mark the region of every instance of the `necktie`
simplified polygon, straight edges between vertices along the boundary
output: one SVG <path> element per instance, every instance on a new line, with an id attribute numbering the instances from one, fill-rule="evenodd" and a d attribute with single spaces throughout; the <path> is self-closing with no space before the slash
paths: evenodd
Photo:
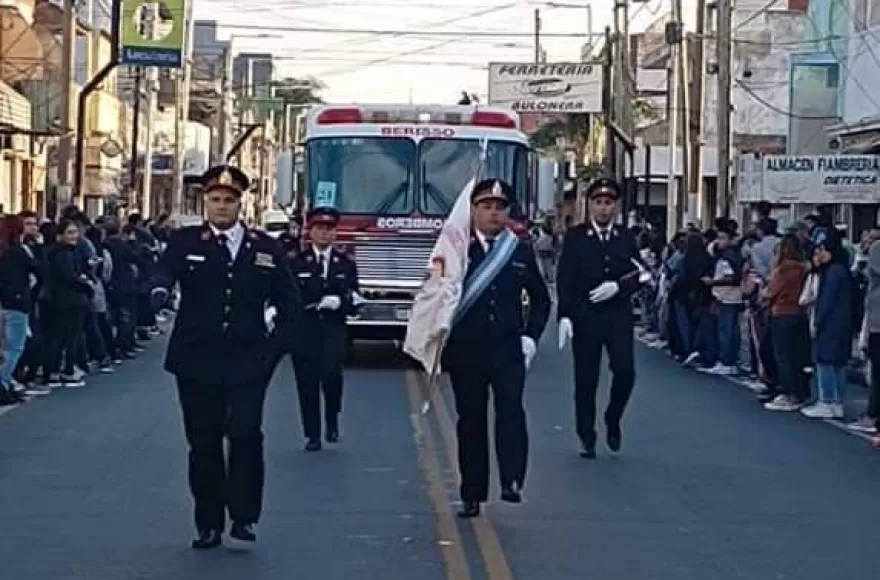
<path id="1" fill-rule="evenodd" d="M 229 239 L 228 235 L 221 233 L 217 235 L 218 246 L 219 244 L 220 249 L 227 261 L 232 262 L 232 254 L 230 250 L 228 245 Z"/>
<path id="2" fill-rule="evenodd" d="M 324 253 L 320 253 L 318 258 L 318 262 L 320 274 L 321 278 L 326 278 L 326 256 Z"/>
<path id="3" fill-rule="evenodd" d="M 495 239 L 490 238 L 486 238 L 485 243 L 486 241 L 486 252 L 487 254 L 491 252 L 493 248 L 495 241 Z"/>

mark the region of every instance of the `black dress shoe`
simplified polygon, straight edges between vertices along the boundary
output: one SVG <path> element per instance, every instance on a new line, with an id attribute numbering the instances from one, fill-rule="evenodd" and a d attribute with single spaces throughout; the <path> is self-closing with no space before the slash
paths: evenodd
<path id="1" fill-rule="evenodd" d="M 478 517 L 480 514 L 480 502 L 472 501 L 464 501 L 462 507 L 458 513 L 458 517 L 467 519 L 472 518 Z"/>
<path id="2" fill-rule="evenodd" d="M 606 440 L 608 448 L 612 453 L 619 453 L 622 445 L 622 433 L 619 425 L 612 425 L 607 427 L 607 435 Z"/>
<path id="3" fill-rule="evenodd" d="M 322 449 L 322 445 L 320 439 L 317 438 L 313 439 L 309 439 L 305 447 L 305 451 L 318 451 Z"/>
<path id="4" fill-rule="evenodd" d="M 326 441 L 329 443 L 338 443 L 339 439 L 338 429 L 334 428 L 330 428 L 328 427 L 326 435 Z"/>
<path id="5" fill-rule="evenodd" d="M 206 550 L 220 546 L 222 542 L 222 533 L 218 530 L 209 529 L 207 530 L 203 530 L 199 532 L 197 538 L 192 541 L 192 548 L 198 550 Z"/>
<path id="6" fill-rule="evenodd" d="M 520 493 L 515 486 L 510 486 L 508 487 L 502 487 L 501 496 L 502 501 L 510 503 L 517 503 L 517 504 L 522 502 L 522 498 Z"/>
<path id="7" fill-rule="evenodd" d="M 582 458 L 591 459 L 596 459 L 596 455 L 595 444 L 588 445 L 586 444 L 582 444 L 580 455 Z"/>
<path id="8" fill-rule="evenodd" d="M 252 524 L 245 524 L 233 523 L 229 533 L 230 537 L 240 541 L 249 542 L 255 542 L 256 540 L 255 526 Z"/>

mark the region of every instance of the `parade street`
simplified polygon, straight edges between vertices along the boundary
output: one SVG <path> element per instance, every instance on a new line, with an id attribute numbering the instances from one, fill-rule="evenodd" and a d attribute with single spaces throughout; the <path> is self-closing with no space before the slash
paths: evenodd
<path id="1" fill-rule="evenodd" d="M 529 376 L 527 391 L 531 445 L 529 472 L 521 506 L 490 502 L 483 518 L 463 522 L 455 517 L 454 412 L 449 395 L 437 400 L 426 417 L 419 415 L 425 386 L 421 376 L 386 348 L 363 349 L 347 372 L 341 443 L 317 453 L 304 453 L 291 366 L 286 358 L 276 374 L 266 407 L 267 483 L 265 508 L 255 548 L 243 553 L 226 547 L 202 553 L 191 551 L 191 504 L 187 489 L 185 444 L 171 377 L 160 369 L 165 339 L 155 340 L 140 359 L 126 364 L 114 375 L 92 377 L 86 388 L 61 390 L 0 415 L 0 487 L 4 525 L 0 547 L 0 577 L 18 580 L 256 580 L 261 579 L 384 580 L 573 579 L 631 580 L 834 579 L 863 577 L 874 570 L 870 554 L 880 543 L 880 454 L 864 441 L 822 422 L 811 422 L 799 415 L 765 413 L 749 392 L 727 381 L 681 369 L 659 352 L 637 347 L 637 388 L 624 425 L 624 454 L 611 459 L 600 442 L 598 461 L 580 459 L 572 429 L 570 357 L 555 350 L 555 328 L 549 327 Z"/>

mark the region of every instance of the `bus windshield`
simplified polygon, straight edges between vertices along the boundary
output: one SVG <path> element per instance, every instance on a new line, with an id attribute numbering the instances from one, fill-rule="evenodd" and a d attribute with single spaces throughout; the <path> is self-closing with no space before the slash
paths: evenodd
<path id="1" fill-rule="evenodd" d="M 308 165 L 307 170 L 308 191 L 312 205 L 333 205 L 343 214 L 363 214 L 400 215 L 410 213 L 414 200 L 413 170 L 416 159 L 416 146 L 411 140 L 403 138 L 373 137 L 335 137 L 314 139 L 307 144 Z"/>
<path id="2" fill-rule="evenodd" d="M 420 166 L 420 211 L 426 215 L 446 215 L 450 210 L 462 188 L 474 174 L 478 166 L 482 147 L 479 140 L 447 139 L 427 139 L 421 142 L 419 154 Z M 512 185 L 517 195 L 517 202 L 511 206 L 511 217 L 518 217 L 522 215 L 527 192 L 528 164 L 528 154 L 525 146 L 514 142 L 490 141 L 487 148 L 486 166 L 482 172 L 482 178 L 495 178 L 503 180 Z"/>

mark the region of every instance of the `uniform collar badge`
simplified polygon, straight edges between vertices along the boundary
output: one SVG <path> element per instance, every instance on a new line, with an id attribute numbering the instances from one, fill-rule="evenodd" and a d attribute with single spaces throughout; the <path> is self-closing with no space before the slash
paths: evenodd
<path id="1" fill-rule="evenodd" d="M 593 236 L 595 235 L 595 230 L 591 229 L 589 230 L 588 231 L 588 236 L 592 237 Z"/>
<path id="2" fill-rule="evenodd" d="M 201 236 L 201 240 L 203 241 L 207 241 L 211 239 L 212 235 L 210 229 L 206 229 L 202 232 Z"/>

